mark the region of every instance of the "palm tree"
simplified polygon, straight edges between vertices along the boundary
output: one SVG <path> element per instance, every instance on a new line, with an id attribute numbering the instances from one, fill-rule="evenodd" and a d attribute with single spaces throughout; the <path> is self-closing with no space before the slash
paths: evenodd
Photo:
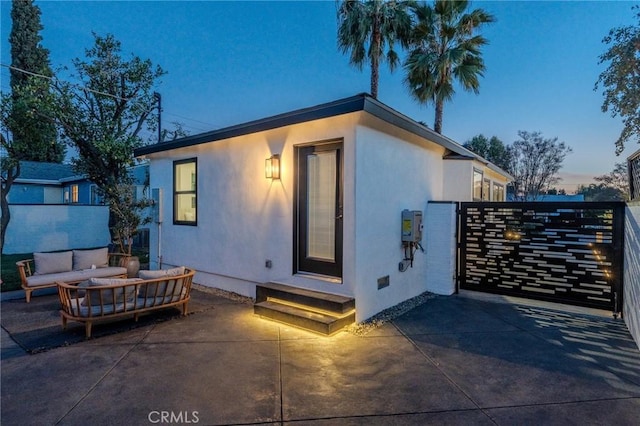
<path id="1" fill-rule="evenodd" d="M 434 130 L 441 134 L 444 102 L 451 100 L 454 94 L 454 78 L 465 90 L 479 93 L 479 78 L 486 68 L 479 49 L 488 42 L 483 36 L 473 34 L 484 24 L 494 22 L 495 18 L 480 8 L 467 13 L 468 1 L 436 0 L 433 6 L 422 3 L 414 7 L 416 22 L 412 30 L 409 55 L 404 65 L 407 74 L 405 81 L 413 97 L 420 103 L 434 102 L 435 106 L 435 117 Z"/>
<path id="2" fill-rule="evenodd" d="M 411 1 L 393 0 L 389 1 L 373 0 L 343 0 L 338 9 L 338 47 L 342 53 L 350 53 L 350 63 L 361 70 L 364 64 L 368 59 L 371 67 L 371 95 L 376 99 L 378 94 L 379 66 L 380 62 L 386 60 L 392 72 L 399 63 L 399 56 L 394 50 L 394 42 L 399 42 L 402 46 L 407 47 L 408 39 L 411 30 L 412 20 L 408 7 L 415 3 Z M 383 51 L 387 47 L 386 55 Z"/>

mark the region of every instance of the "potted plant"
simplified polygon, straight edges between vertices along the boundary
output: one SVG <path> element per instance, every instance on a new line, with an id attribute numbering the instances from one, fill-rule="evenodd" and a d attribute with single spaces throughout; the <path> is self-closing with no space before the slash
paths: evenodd
<path id="1" fill-rule="evenodd" d="M 108 200 L 110 208 L 110 231 L 113 244 L 118 248 L 119 252 L 129 255 L 125 258 L 123 266 L 127 268 L 127 273 L 129 277 L 136 277 L 140 267 L 140 262 L 138 256 L 132 256 L 133 237 L 137 232 L 139 227 L 148 223 L 152 220 L 149 215 L 145 215 L 145 209 L 151 205 L 150 200 L 144 198 L 141 200 L 136 200 L 136 187 L 130 183 L 117 185 Z"/>

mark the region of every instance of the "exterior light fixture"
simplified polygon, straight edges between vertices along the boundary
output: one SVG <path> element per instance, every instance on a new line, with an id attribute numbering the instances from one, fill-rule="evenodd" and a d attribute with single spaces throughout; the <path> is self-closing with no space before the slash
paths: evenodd
<path id="1" fill-rule="evenodd" d="M 280 156 L 277 154 L 275 154 L 265 160 L 265 176 L 267 179 L 278 180 L 280 179 Z"/>

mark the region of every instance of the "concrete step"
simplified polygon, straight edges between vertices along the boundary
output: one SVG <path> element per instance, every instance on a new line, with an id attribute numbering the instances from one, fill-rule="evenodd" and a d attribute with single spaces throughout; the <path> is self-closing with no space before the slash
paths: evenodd
<path id="1" fill-rule="evenodd" d="M 277 283 L 267 283 L 256 286 L 256 302 L 261 302 L 270 299 L 276 299 L 292 303 L 293 304 L 307 306 L 313 310 L 325 311 L 337 314 L 344 314 L 355 309 L 355 299 L 344 296 L 326 293 L 294 287 Z"/>
<path id="2" fill-rule="evenodd" d="M 262 285 L 258 285 L 256 292 L 256 302 L 254 306 L 254 313 L 259 316 L 300 328 L 325 335 L 331 335 L 341 330 L 347 326 L 355 322 L 355 300 L 347 297 L 297 288 L 276 283 L 269 283 Z"/>

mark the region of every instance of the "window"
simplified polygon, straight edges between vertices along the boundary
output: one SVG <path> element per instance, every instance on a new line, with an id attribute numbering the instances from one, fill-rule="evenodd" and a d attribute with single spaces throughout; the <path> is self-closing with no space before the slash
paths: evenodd
<path id="1" fill-rule="evenodd" d="M 174 161 L 174 224 L 197 225 L 197 163 L 196 159 L 187 159 L 187 160 Z"/>
<path id="2" fill-rule="evenodd" d="M 104 204 L 104 202 L 101 191 L 99 189 L 96 185 L 91 185 L 90 190 L 90 202 L 93 206 L 94 205 Z"/>
<path id="3" fill-rule="evenodd" d="M 504 201 L 505 199 L 504 186 L 500 184 L 498 184 L 494 182 L 493 185 L 493 201 Z"/>
<path id="4" fill-rule="evenodd" d="M 473 199 L 476 200 L 482 200 L 482 192 L 483 178 L 483 174 L 480 170 L 476 169 L 474 169 L 473 174 Z"/>
<path id="5" fill-rule="evenodd" d="M 482 199 L 484 201 L 489 201 L 490 199 L 490 185 L 491 183 L 489 179 L 485 179 L 483 180 Z"/>
<path id="6" fill-rule="evenodd" d="M 71 203 L 78 203 L 79 201 L 79 186 L 77 185 L 71 185 Z"/>

